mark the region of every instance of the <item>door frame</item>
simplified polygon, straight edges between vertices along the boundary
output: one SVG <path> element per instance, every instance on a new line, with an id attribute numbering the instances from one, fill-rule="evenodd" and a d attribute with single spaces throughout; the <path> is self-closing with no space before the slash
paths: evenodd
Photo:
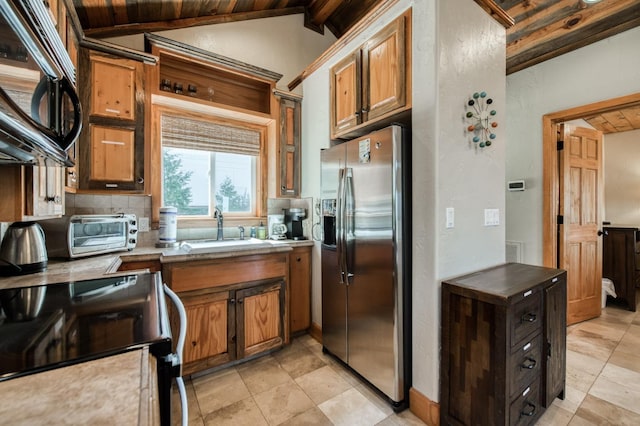
<path id="1" fill-rule="evenodd" d="M 559 211 L 559 180 L 557 146 L 557 134 L 556 125 L 563 122 L 608 112 L 623 108 L 631 107 L 640 105 L 640 92 L 629 95 L 589 104 L 560 111 L 544 115 L 542 119 L 543 147 L 543 265 L 549 267 L 556 267 L 558 247 L 557 230 L 557 218 Z"/>

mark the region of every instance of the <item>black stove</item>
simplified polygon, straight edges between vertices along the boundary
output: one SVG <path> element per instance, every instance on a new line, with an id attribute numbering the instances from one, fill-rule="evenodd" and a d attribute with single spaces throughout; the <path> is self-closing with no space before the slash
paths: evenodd
<path id="1" fill-rule="evenodd" d="M 14 377 L 119 353 L 148 346 L 154 355 L 171 352 L 171 337 L 161 283 L 158 274 L 131 275 L 15 289 L 0 290 L 0 298 L 5 316 L 0 324 L 0 381 Z"/>

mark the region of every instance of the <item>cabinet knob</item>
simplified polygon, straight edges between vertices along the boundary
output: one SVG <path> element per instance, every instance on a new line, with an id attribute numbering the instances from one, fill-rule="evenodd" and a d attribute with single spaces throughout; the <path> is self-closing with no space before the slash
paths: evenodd
<path id="1" fill-rule="evenodd" d="M 530 323 L 535 322 L 537 318 L 536 314 L 532 313 L 527 313 L 521 316 L 521 323 L 529 322 Z"/>
<path id="2" fill-rule="evenodd" d="M 138 177 L 136 180 L 137 183 L 139 184 L 143 184 L 144 182 L 144 178 L 142 177 Z"/>
<path id="3" fill-rule="evenodd" d="M 296 259 L 297 262 L 300 262 L 301 260 L 300 256 L 299 258 L 298 256 Z"/>
<path id="4" fill-rule="evenodd" d="M 236 337 L 234 334 L 230 339 L 232 343 L 235 343 L 236 341 Z"/>
<path id="5" fill-rule="evenodd" d="M 191 343 L 194 348 L 197 344 L 197 342 L 196 341 L 192 341 Z"/>
<path id="6" fill-rule="evenodd" d="M 229 303 L 233 305 L 233 303 L 234 305 L 236 301 L 235 298 L 233 298 L 229 300 Z"/>
<path id="7" fill-rule="evenodd" d="M 524 416 L 530 417 L 534 416 L 534 415 L 536 411 L 536 406 L 530 402 L 526 402 L 526 403 L 521 412 L 521 415 Z"/>
<path id="8" fill-rule="evenodd" d="M 243 304 L 243 299 L 238 299 L 237 303 L 239 304 Z"/>
<path id="9" fill-rule="evenodd" d="M 531 358 L 527 358 L 521 365 L 521 369 L 527 369 L 531 370 L 531 369 L 535 368 L 535 367 L 537 363 L 535 359 Z"/>

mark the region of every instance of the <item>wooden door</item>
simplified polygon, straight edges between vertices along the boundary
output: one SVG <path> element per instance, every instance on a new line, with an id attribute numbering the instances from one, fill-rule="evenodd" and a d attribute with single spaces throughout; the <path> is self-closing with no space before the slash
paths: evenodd
<path id="1" fill-rule="evenodd" d="M 62 216 L 65 211 L 64 197 L 65 185 L 65 168 L 56 166 L 37 166 L 26 167 L 26 199 L 25 215 L 37 218 Z"/>
<path id="2" fill-rule="evenodd" d="M 279 179 L 277 184 L 279 189 L 278 194 L 281 197 L 300 197 L 301 168 L 300 170 L 301 155 L 301 100 L 281 97 L 279 104 L 280 110 L 280 132 L 278 144 L 278 175 Z"/>
<path id="3" fill-rule="evenodd" d="M 362 101 L 364 114 L 362 121 L 372 120 L 405 105 L 406 100 L 405 51 L 405 28 L 404 17 L 400 17 L 371 38 L 364 46 L 362 51 L 363 61 L 363 90 Z"/>
<path id="4" fill-rule="evenodd" d="M 332 68 L 330 73 L 331 77 L 330 87 L 331 99 L 331 124 L 332 136 L 355 126 L 361 122 L 361 52 L 358 50 L 342 60 Z"/>
<path id="5" fill-rule="evenodd" d="M 91 98 L 91 115 L 118 118 L 130 120 L 135 120 L 135 83 L 139 65 L 135 61 L 122 59 L 106 58 L 101 56 L 91 55 L 91 75 L 92 79 Z"/>
<path id="6" fill-rule="evenodd" d="M 281 346 L 284 341 L 284 281 L 278 281 L 236 291 L 237 308 L 236 312 L 237 318 L 236 330 L 237 336 L 237 357 L 240 359 L 263 351 Z"/>
<path id="7" fill-rule="evenodd" d="M 602 133 L 596 130 L 576 127 L 568 125 L 560 125 L 558 135 L 563 141 L 563 149 L 559 151 L 559 178 L 560 183 L 559 214 L 562 219 L 559 229 L 558 267 L 568 271 L 567 295 L 567 321 L 569 325 L 599 316 L 601 312 L 602 240 L 598 234 L 602 221 L 603 189 L 602 164 L 603 142 Z"/>
<path id="8" fill-rule="evenodd" d="M 91 160 L 90 179 L 96 181 L 119 182 L 132 182 L 134 178 L 135 165 L 134 161 L 135 155 L 135 130 L 131 129 L 126 129 L 90 124 L 91 142 L 91 152 L 90 156 Z"/>
<path id="9" fill-rule="evenodd" d="M 290 273 L 289 277 L 290 283 L 290 333 L 306 330 L 311 326 L 311 305 L 310 301 L 311 283 L 311 247 L 294 248 L 290 255 Z"/>
<path id="10" fill-rule="evenodd" d="M 234 317 L 229 308 L 230 296 L 229 290 L 205 294 L 180 295 L 185 307 L 188 323 L 183 358 L 186 372 L 196 371 L 203 368 L 190 368 L 189 364 L 197 363 L 203 367 L 221 364 L 234 359 L 233 337 L 229 331 L 230 320 Z M 175 312 L 172 312 L 172 317 L 175 321 Z"/>

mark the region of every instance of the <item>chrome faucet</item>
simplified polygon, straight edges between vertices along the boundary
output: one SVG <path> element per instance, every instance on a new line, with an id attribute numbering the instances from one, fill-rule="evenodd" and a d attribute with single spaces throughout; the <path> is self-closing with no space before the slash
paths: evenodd
<path id="1" fill-rule="evenodd" d="M 244 233 L 245 231 L 244 226 L 238 226 L 240 233 L 240 240 L 244 240 Z"/>
<path id="2" fill-rule="evenodd" d="M 217 220 L 217 235 L 216 240 L 223 240 L 223 215 L 221 210 L 217 207 L 215 207 L 214 214 L 214 218 L 218 219 Z"/>

